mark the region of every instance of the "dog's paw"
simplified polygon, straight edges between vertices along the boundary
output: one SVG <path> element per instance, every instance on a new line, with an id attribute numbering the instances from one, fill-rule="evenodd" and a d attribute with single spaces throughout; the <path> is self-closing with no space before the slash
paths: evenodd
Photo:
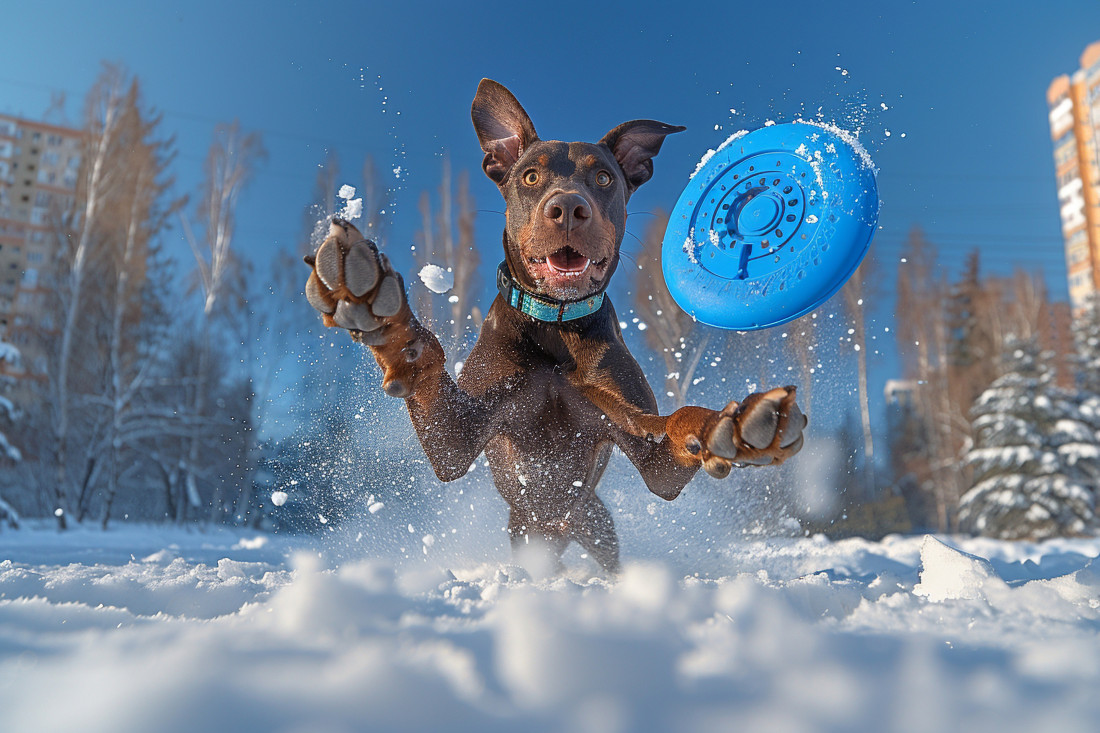
<path id="1" fill-rule="evenodd" d="M 371 347 L 373 354 L 384 372 L 382 387 L 388 395 L 401 398 L 411 397 L 427 375 L 442 370 L 445 359 L 437 340 L 413 317 L 409 307 L 402 278 L 391 266 L 387 258 L 349 222 L 334 218 L 328 235 L 314 256 L 306 259 L 312 270 L 305 287 L 306 300 L 321 313 L 325 326 L 346 329 L 353 340 Z"/>
<path id="2" fill-rule="evenodd" d="M 721 412 L 707 411 L 700 413 L 701 408 L 682 408 L 678 413 L 690 410 L 669 433 L 683 444 L 683 450 L 700 462 L 706 472 L 717 478 L 725 478 L 729 473 L 733 465 L 779 465 L 802 449 L 803 441 L 803 430 L 809 422 L 796 403 L 796 387 L 786 387 L 750 395 L 741 402 L 730 402 Z"/>
<path id="3" fill-rule="evenodd" d="M 313 268 L 304 289 L 309 303 L 320 312 L 326 326 L 344 328 L 350 332 L 354 340 L 373 346 L 381 346 L 386 340 L 383 327 L 393 321 L 408 321 L 410 314 L 402 278 L 390 265 L 387 258 L 349 222 L 334 218 L 328 235 L 313 257 L 305 260 Z"/>

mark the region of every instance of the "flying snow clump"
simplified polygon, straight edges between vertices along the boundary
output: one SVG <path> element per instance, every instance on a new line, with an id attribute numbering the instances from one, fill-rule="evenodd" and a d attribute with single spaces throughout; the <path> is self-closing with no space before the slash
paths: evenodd
<path id="1" fill-rule="evenodd" d="M 419 276 L 421 280 L 428 289 L 435 293 L 440 294 L 447 292 L 454 286 L 454 276 L 453 272 L 434 264 L 429 264 L 420 269 Z"/>

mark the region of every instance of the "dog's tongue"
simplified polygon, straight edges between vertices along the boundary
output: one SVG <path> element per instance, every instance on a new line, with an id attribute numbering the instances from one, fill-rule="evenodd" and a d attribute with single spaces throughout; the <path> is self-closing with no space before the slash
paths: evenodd
<path id="1" fill-rule="evenodd" d="M 586 269 L 589 263 L 588 259 L 577 252 L 570 247 L 565 247 L 552 254 L 547 257 L 548 264 L 555 270 L 565 272 L 580 272 Z"/>

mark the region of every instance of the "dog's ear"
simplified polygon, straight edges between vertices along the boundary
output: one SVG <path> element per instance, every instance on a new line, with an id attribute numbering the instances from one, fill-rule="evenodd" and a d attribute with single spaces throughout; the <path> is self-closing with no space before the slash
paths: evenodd
<path id="1" fill-rule="evenodd" d="M 684 126 L 674 126 L 651 120 L 635 120 L 619 125 L 605 135 L 599 142 L 610 149 L 625 174 L 628 187 L 631 193 L 652 177 L 653 170 L 652 159 L 660 150 L 664 139 L 667 135 L 686 130 Z"/>
<path id="2" fill-rule="evenodd" d="M 472 120 L 482 149 L 486 154 L 482 165 L 487 176 L 499 185 L 506 177 L 525 149 L 539 139 L 528 115 L 510 91 L 500 84 L 490 79 L 483 79 L 480 83 L 471 108 Z"/>

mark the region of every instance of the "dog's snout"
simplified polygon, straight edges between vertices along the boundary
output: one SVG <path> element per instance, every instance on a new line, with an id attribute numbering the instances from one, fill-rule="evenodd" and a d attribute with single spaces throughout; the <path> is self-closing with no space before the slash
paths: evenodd
<path id="1" fill-rule="evenodd" d="M 592 210 L 590 204 L 582 195 L 575 193 L 559 193 L 548 199 L 544 206 L 543 212 L 545 217 L 552 222 L 568 230 L 572 230 L 581 226 L 592 218 Z"/>

